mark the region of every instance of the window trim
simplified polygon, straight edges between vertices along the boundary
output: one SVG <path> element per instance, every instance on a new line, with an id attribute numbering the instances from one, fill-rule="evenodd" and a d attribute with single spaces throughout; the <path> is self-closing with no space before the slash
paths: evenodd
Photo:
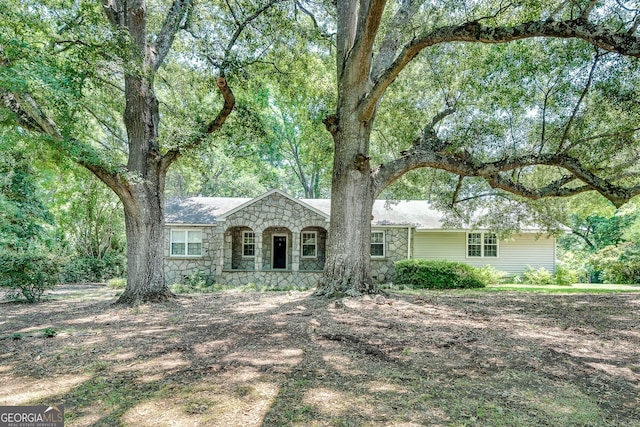
<path id="1" fill-rule="evenodd" d="M 169 255 L 170 257 L 179 258 L 202 258 L 204 251 L 203 238 L 204 232 L 200 229 L 190 229 L 176 228 L 170 230 Z M 199 242 L 200 246 L 200 254 L 194 255 L 189 254 L 189 233 L 200 233 L 200 238 Z M 174 238 L 174 232 L 183 232 L 185 237 L 184 245 L 184 253 L 178 254 L 173 252 Z"/>
<path id="2" fill-rule="evenodd" d="M 301 245 L 300 249 L 300 253 L 301 259 L 318 259 L 318 231 L 301 231 L 300 238 Z M 314 244 L 304 244 L 304 235 L 306 234 L 313 235 Z M 304 255 L 304 246 L 313 246 L 314 250 L 314 255 Z"/>
<path id="3" fill-rule="evenodd" d="M 474 232 L 467 232 L 465 238 L 465 252 L 466 258 L 476 259 L 485 258 L 494 259 L 499 258 L 500 251 L 499 246 L 500 240 L 495 232 L 484 232 L 476 231 Z M 469 237 L 474 234 L 480 234 L 480 255 L 469 255 Z M 485 255 L 485 247 L 486 245 L 485 240 L 487 235 L 492 235 L 495 239 L 495 256 L 489 255 Z"/>
<path id="4" fill-rule="evenodd" d="M 242 258 L 245 259 L 255 259 L 256 255 L 256 233 L 252 230 L 243 230 L 242 233 Z M 250 247 L 248 246 L 253 246 L 253 255 L 245 255 L 245 247 Z M 253 242 L 251 243 L 246 243 L 246 237 L 250 234 L 254 235 L 253 236 Z"/>
<path id="5" fill-rule="evenodd" d="M 385 230 L 372 230 L 371 232 L 370 253 L 370 257 L 373 259 L 382 259 L 386 258 L 386 234 Z M 372 255 L 371 252 L 371 247 L 374 245 L 373 240 L 373 235 L 375 234 L 382 234 L 382 242 L 380 243 L 374 243 L 377 245 L 382 245 L 382 255 Z"/>

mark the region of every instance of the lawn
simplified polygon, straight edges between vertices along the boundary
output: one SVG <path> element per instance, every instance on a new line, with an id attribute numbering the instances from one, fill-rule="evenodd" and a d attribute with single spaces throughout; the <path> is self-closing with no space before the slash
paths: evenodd
<path id="1" fill-rule="evenodd" d="M 498 287 L 475 291 L 451 292 L 394 293 L 389 296 L 331 301 L 311 297 L 311 292 L 223 292 L 182 296 L 170 304 L 131 308 L 113 307 L 116 291 L 105 286 L 61 286 L 50 300 L 38 305 L 0 303 L 0 405 L 65 404 L 67 426 L 596 426 L 640 426 L 640 292 L 622 292 L 638 288 L 609 289 L 613 293 L 599 294 L 577 287 L 561 294 L 506 290 Z"/>

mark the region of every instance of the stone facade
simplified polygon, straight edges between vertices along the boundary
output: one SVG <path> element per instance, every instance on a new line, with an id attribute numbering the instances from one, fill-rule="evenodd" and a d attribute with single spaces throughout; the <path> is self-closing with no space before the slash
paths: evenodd
<path id="1" fill-rule="evenodd" d="M 221 215 L 214 226 L 208 227 L 168 226 L 165 241 L 165 264 L 166 278 L 169 284 L 180 282 L 191 275 L 198 273 L 208 281 L 222 284 L 235 285 L 254 283 L 275 286 L 281 285 L 312 286 L 316 283 L 324 266 L 327 236 L 328 218 L 325 214 L 279 192 L 273 192 Z M 194 229 L 203 230 L 202 255 L 195 257 L 171 256 L 171 230 L 190 230 Z M 307 233 L 315 233 L 315 256 L 302 256 L 302 232 Z"/>
<path id="2" fill-rule="evenodd" d="M 186 226 L 173 226 L 166 227 L 164 248 L 165 262 L 165 277 L 168 284 L 171 284 L 183 282 L 185 278 L 199 273 L 206 280 L 211 283 L 215 282 L 216 252 L 214 248 L 218 246 L 218 240 L 219 240 L 217 227 L 213 226 L 204 226 L 200 227 Z M 171 256 L 171 230 L 197 230 L 202 232 L 202 255 L 198 257 L 176 256 Z"/>
<path id="3" fill-rule="evenodd" d="M 371 262 L 371 271 L 372 277 L 376 282 L 383 283 L 389 283 L 393 281 L 395 274 L 395 261 L 408 258 L 409 233 L 411 229 L 408 227 L 373 227 L 371 232 L 384 232 L 385 250 L 383 258 L 372 257 Z"/>

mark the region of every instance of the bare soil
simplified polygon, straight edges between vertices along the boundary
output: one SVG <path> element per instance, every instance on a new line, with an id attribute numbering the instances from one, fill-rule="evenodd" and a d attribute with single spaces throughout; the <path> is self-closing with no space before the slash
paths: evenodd
<path id="1" fill-rule="evenodd" d="M 445 292 L 330 301 L 312 297 L 310 292 L 219 293 L 180 297 L 170 304 L 126 308 L 112 305 L 117 292 L 103 285 L 71 285 L 57 288 L 51 300 L 35 305 L 0 303 L 0 405 L 65 404 L 66 426 L 601 426 L 640 426 L 640 293 L 593 295 L 552 295 L 518 292 Z M 56 337 L 44 337 L 47 327 L 56 331 Z"/>

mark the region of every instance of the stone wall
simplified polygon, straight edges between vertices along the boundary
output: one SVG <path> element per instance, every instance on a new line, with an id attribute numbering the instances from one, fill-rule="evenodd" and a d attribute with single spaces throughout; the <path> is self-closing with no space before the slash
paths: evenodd
<path id="1" fill-rule="evenodd" d="M 185 277 L 191 276 L 199 272 L 204 279 L 211 283 L 215 281 L 216 249 L 218 240 L 215 226 L 207 227 L 194 227 L 172 226 L 165 228 L 164 251 L 165 261 L 164 259 L 165 279 L 169 285 L 177 283 L 183 282 Z M 197 230 L 202 231 L 202 255 L 197 257 L 174 256 L 170 256 L 170 242 L 171 230 Z"/>
<path id="2" fill-rule="evenodd" d="M 169 284 L 180 282 L 186 277 L 198 272 L 208 281 L 222 284 L 239 285 L 250 283 L 262 284 L 276 287 L 284 285 L 311 287 L 317 283 L 325 263 L 328 221 L 322 214 L 278 193 L 273 193 L 218 220 L 218 225 L 206 227 L 167 226 L 165 236 L 165 277 Z M 371 258 L 372 277 L 378 282 L 384 283 L 392 281 L 394 276 L 394 262 L 406 258 L 408 241 L 407 228 L 397 227 L 374 227 L 372 231 L 385 231 L 385 258 Z M 173 229 L 203 230 L 202 257 L 170 257 L 170 231 Z M 275 233 L 287 235 L 287 268 L 283 270 L 271 270 L 271 253 L 272 237 Z M 302 258 L 301 247 L 301 231 L 317 231 L 317 258 Z M 253 231 L 256 236 L 255 258 L 242 257 L 242 231 Z"/>
<path id="3" fill-rule="evenodd" d="M 408 233 L 407 228 L 372 228 L 372 231 L 384 231 L 385 235 L 385 258 L 371 258 L 371 264 L 372 276 L 375 281 L 381 283 L 389 283 L 393 281 L 395 274 L 395 261 L 407 259 Z"/>
<path id="4" fill-rule="evenodd" d="M 245 231 L 252 231 L 252 229 L 248 227 L 234 227 L 227 230 L 225 234 L 225 242 L 230 243 L 225 245 L 224 252 L 225 250 L 225 257 L 230 258 L 231 262 L 231 269 L 244 270 L 255 270 L 255 257 L 245 257 L 243 254 L 243 237 Z"/>
<path id="5" fill-rule="evenodd" d="M 292 286 L 310 288 L 316 286 L 322 272 L 300 272 L 272 270 L 270 271 L 225 271 L 223 275 L 217 279 L 217 283 L 233 286 L 240 286 L 251 283 L 262 285 L 271 286 L 275 288 L 282 287 L 288 287 Z"/>
<path id="6" fill-rule="evenodd" d="M 309 227 L 302 230 L 302 232 L 316 231 L 318 240 L 316 249 L 317 253 L 316 258 L 303 258 L 301 252 L 300 265 L 300 271 L 320 271 L 324 268 L 326 257 L 326 252 L 327 232 L 324 228 L 314 227 Z"/>

